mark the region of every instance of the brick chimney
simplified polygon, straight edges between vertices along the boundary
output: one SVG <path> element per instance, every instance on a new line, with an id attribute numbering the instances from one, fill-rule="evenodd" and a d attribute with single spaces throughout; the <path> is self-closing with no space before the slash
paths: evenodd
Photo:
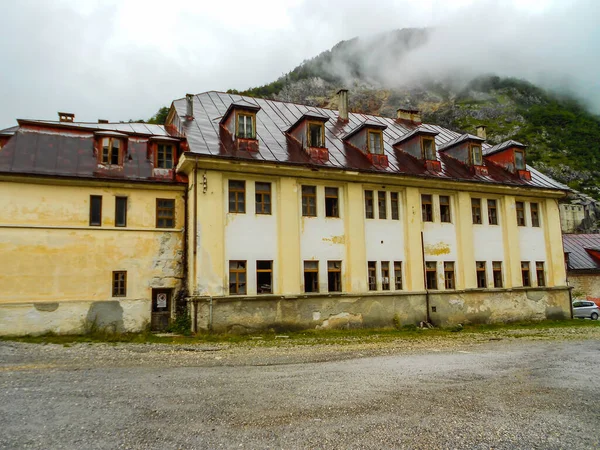
<path id="1" fill-rule="evenodd" d="M 186 117 L 189 119 L 193 119 L 194 115 L 193 108 L 193 101 L 194 95 L 192 94 L 186 94 Z"/>
<path id="2" fill-rule="evenodd" d="M 416 125 L 422 124 L 422 120 L 420 111 L 413 109 L 399 108 L 397 111 L 397 119 L 410 122 Z"/>
<path id="3" fill-rule="evenodd" d="M 478 125 L 476 128 L 476 135 L 481 138 L 485 139 L 487 138 L 486 129 L 487 127 L 484 125 Z"/>
<path id="4" fill-rule="evenodd" d="M 98 123 L 101 124 L 108 124 L 109 122 L 109 120 L 105 119 L 98 119 Z"/>
<path id="5" fill-rule="evenodd" d="M 348 89 L 341 89 L 337 92 L 338 98 L 339 119 L 345 122 L 349 121 L 348 110 Z"/>
<path id="6" fill-rule="evenodd" d="M 71 113 L 62 112 L 58 112 L 59 120 L 61 122 L 74 122 L 75 114 Z"/>

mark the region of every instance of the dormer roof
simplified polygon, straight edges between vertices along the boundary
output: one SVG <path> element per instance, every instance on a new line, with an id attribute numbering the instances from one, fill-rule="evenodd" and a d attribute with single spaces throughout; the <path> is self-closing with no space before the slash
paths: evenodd
<path id="1" fill-rule="evenodd" d="M 437 136 L 440 132 L 431 130 L 425 127 L 419 126 L 408 133 L 402 136 L 395 141 L 394 141 L 392 145 L 398 145 L 410 139 L 415 136 L 424 135 L 433 137 Z"/>
<path id="2" fill-rule="evenodd" d="M 225 113 L 222 117 L 219 123 L 221 124 L 225 122 L 233 110 L 237 109 L 240 110 L 244 110 L 252 112 L 258 112 L 261 108 L 257 104 L 251 103 L 243 99 L 230 103 Z"/>
<path id="3" fill-rule="evenodd" d="M 324 123 L 329 121 L 330 117 L 326 116 L 325 115 L 315 111 L 309 111 L 305 113 L 285 131 L 289 133 L 301 123 L 306 120 L 320 121 Z"/>
<path id="4" fill-rule="evenodd" d="M 528 146 L 517 141 L 511 140 L 503 142 L 487 149 L 484 148 L 483 155 L 486 156 L 502 151 L 506 149 L 514 147 L 524 149 Z"/>
<path id="5" fill-rule="evenodd" d="M 369 128 L 383 130 L 387 129 L 387 125 L 382 124 L 382 123 L 371 120 L 368 119 L 346 134 L 342 139 L 345 141 L 365 128 Z"/>
<path id="6" fill-rule="evenodd" d="M 438 147 L 438 151 L 444 151 L 455 146 L 460 144 L 466 141 L 474 141 L 482 143 L 485 142 L 485 139 L 468 133 L 465 133 L 445 143 Z"/>

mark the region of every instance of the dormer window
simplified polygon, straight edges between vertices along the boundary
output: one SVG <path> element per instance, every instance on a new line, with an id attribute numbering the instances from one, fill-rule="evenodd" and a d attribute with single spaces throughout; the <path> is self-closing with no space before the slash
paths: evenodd
<path id="1" fill-rule="evenodd" d="M 122 142 L 120 138 L 110 137 L 103 137 L 101 141 L 102 150 L 101 157 L 101 163 L 109 165 L 119 165 L 121 160 L 120 155 L 120 151 L 122 147 Z"/>
<path id="2" fill-rule="evenodd" d="M 324 138 L 324 123 L 320 122 L 309 122 L 308 127 L 308 147 L 325 147 Z"/>
<path id="3" fill-rule="evenodd" d="M 158 143 L 157 147 L 156 168 L 167 169 L 172 169 L 174 160 L 174 153 L 175 153 L 173 144 L 168 144 Z"/>
<path id="4" fill-rule="evenodd" d="M 380 131 L 368 130 L 368 152 L 372 154 L 379 155 L 383 155 L 383 133 Z"/>
<path id="5" fill-rule="evenodd" d="M 255 139 L 255 128 L 254 123 L 255 115 L 251 113 L 241 112 L 237 114 L 237 120 L 236 135 L 238 138 L 249 139 Z"/>
<path id="6" fill-rule="evenodd" d="M 435 148 L 435 140 L 432 138 L 422 137 L 421 141 L 422 149 L 422 154 L 424 159 L 429 161 L 433 161 L 437 160 Z"/>
<path id="7" fill-rule="evenodd" d="M 482 149 L 480 145 L 471 145 L 470 149 L 472 165 L 478 166 L 482 166 L 483 165 L 482 154 Z"/>
<path id="8" fill-rule="evenodd" d="M 518 170 L 526 170 L 525 159 L 524 152 L 521 150 L 515 150 L 514 154 L 515 160 L 515 168 Z"/>

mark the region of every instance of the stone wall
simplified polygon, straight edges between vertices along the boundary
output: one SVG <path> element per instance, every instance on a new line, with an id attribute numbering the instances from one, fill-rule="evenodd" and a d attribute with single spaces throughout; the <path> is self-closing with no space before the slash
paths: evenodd
<path id="1" fill-rule="evenodd" d="M 596 299 L 600 298 L 600 273 L 578 274 L 569 273 L 568 277 L 569 279 L 569 285 L 573 287 L 573 298 L 584 299 Z"/>

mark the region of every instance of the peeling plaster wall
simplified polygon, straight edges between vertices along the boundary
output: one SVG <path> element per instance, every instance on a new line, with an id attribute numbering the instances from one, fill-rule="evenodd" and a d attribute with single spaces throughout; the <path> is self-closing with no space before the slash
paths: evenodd
<path id="1" fill-rule="evenodd" d="M 584 299 L 600 299 L 600 273 L 582 274 L 569 273 L 568 277 L 569 281 L 569 285 L 573 287 L 573 298 Z"/>

